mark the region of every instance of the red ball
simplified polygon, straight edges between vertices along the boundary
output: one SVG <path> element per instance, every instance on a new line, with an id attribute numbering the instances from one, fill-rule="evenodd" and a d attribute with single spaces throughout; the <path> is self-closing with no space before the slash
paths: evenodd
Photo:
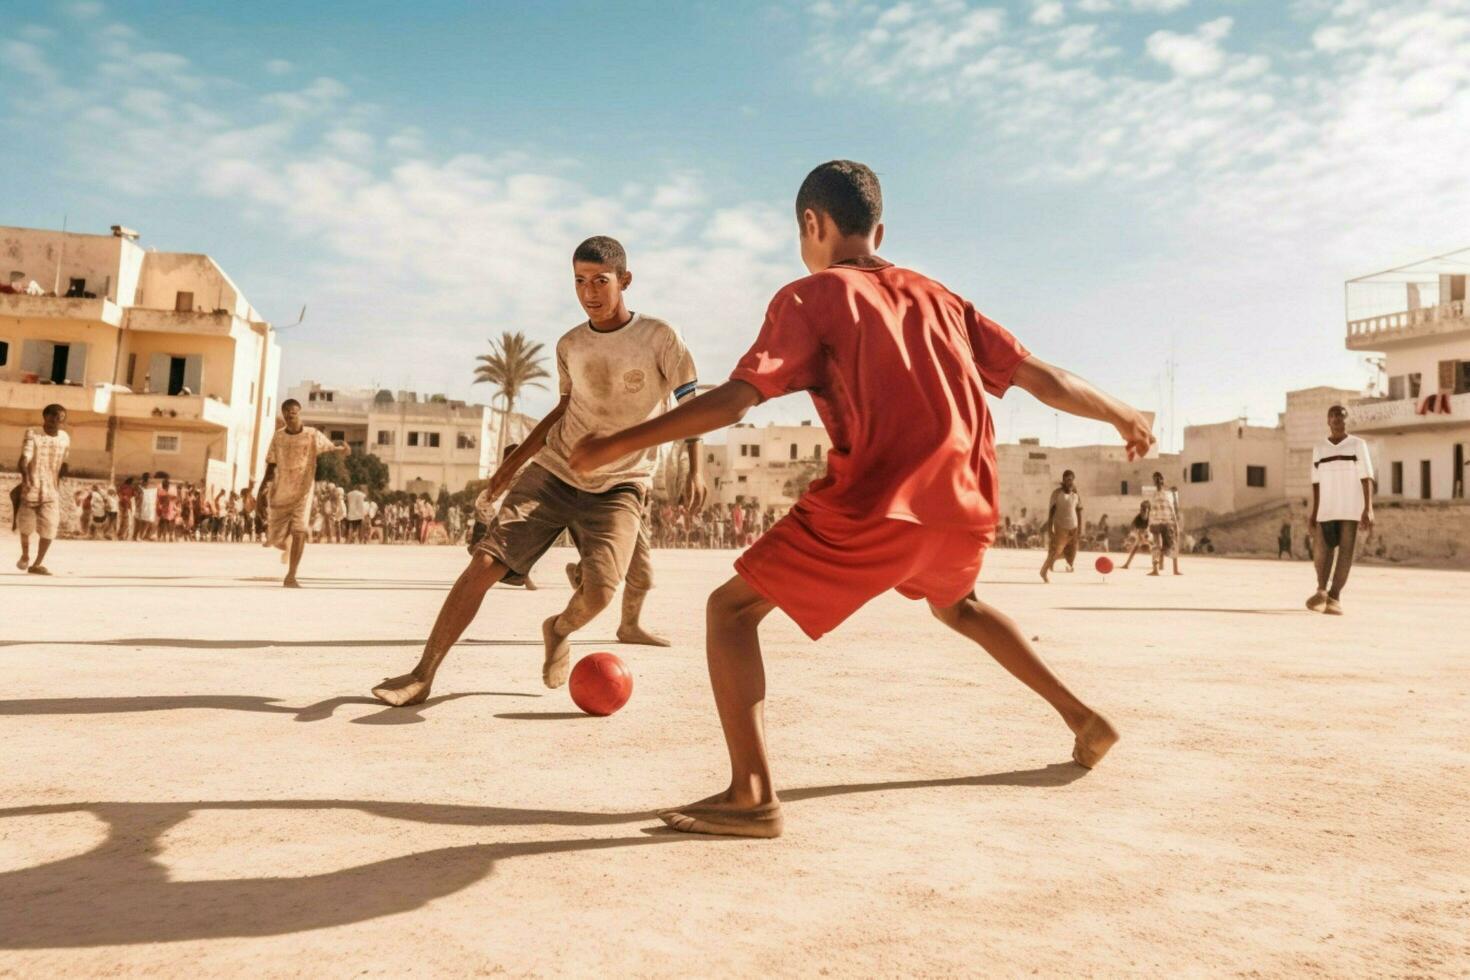
<path id="1" fill-rule="evenodd" d="M 611 715 L 625 705 L 631 696 L 633 685 L 632 674 L 620 658 L 609 652 L 595 652 L 584 657 L 574 667 L 569 678 L 569 692 L 574 703 L 587 714 L 598 716 Z"/>
<path id="2" fill-rule="evenodd" d="M 1095 566 L 1097 571 L 1105 575 L 1111 572 L 1114 566 L 1110 558 L 1106 556 L 1101 556 L 1096 559 Z"/>

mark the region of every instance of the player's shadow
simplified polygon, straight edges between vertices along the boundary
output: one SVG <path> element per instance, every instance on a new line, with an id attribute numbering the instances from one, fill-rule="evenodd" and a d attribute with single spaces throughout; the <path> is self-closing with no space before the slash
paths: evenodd
<path id="1" fill-rule="evenodd" d="M 106 838 L 88 851 L 30 867 L 0 872 L 0 949 L 72 948 L 279 935 L 340 926 L 410 911 L 475 884 L 494 871 L 498 862 L 517 857 L 723 840 L 662 832 L 607 837 L 485 843 L 435 848 L 318 874 L 293 875 L 267 853 L 260 856 L 263 876 L 177 881 L 169 871 L 164 835 L 199 811 L 354 811 L 391 820 L 470 828 L 543 826 L 593 828 L 652 821 L 648 811 L 604 813 L 379 801 L 310 799 L 173 802 L 111 802 L 33 805 L 0 809 L 0 835 L 20 839 L 3 821 L 15 818 L 54 818 L 76 813 L 89 814 L 107 826 Z M 968 777 L 795 788 L 781 794 L 789 802 L 856 793 L 959 786 L 1056 786 L 1084 775 L 1080 767 L 1058 764 L 1039 769 Z"/>
<path id="2" fill-rule="evenodd" d="M 239 639 L 214 639 L 155 637 L 140 637 L 94 640 L 0 640 L 0 647 L 25 646 L 52 646 L 75 647 L 87 646 L 222 650 L 317 648 L 423 647 L 424 638 L 380 639 L 319 639 L 315 640 Z M 463 639 L 455 647 L 540 647 L 544 641 L 538 636 L 524 640 L 498 639 Z M 597 645 L 608 646 L 621 642 L 614 639 L 575 640 L 573 646 Z"/>
<path id="3" fill-rule="evenodd" d="M 300 707 L 281 704 L 278 699 L 253 696 L 218 695 L 181 695 L 0 700 L 0 716 L 69 715 L 110 714 L 196 709 L 211 710 L 227 710 L 290 715 L 298 722 L 326 721 L 339 708 L 350 705 L 369 705 L 383 710 L 352 719 L 352 723 L 372 725 L 396 725 L 421 723 L 423 712 L 442 703 L 468 697 L 497 697 L 540 698 L 539 694 L 512 692 L 463 692 L 432 697 L 417 706 L 390 708 L 369 697 L 338 696 Z"/>
<path id="4" fill-rule="evenodd" d="M 1230 614 L 1263 615 L 1293 615 L 1303 610 L 1279 608 L 1196 607 L 1149 607 L 1127 606 L 1063 606 L 1055 608 L 1066 611 L 1139 612 L 1225 613 Z"/>
<path id="5" fill-rule="evenodd" d="M 595 717 L 581 712 L 510 712 L 495 714 L 496 718 L 511 720 L 525 720 L 525 721 L 590 719 Z"/>

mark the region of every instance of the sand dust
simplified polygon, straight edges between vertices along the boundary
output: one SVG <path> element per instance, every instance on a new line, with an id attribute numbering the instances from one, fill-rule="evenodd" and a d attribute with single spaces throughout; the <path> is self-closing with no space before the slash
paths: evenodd
<path id="1" fill-rule="evenodd" d="M 651 812 L 722 788 L 726 761 L 702 663 L 703 597 L 729 574 L 730 553 L 659 552 L 646 623 L 674 639 L 672 650 L 612 646 L 615 609 L 582 632 L 574 654 L 613 648 L 636 675 L 634 699 L 613 718 L 590 719 L 541 684 L 540 622 L 567 599 L 559 552 L 547 557 L 540 592 L 496 588 L 425 706 L 387 710 L 366 696 L 379 679 L 409 669 L 463 553 L 449 548 L 320 546 L 307 550 L 301 592 L 280 589 L 274 553 L 252 546 L 61 543 L 52 552 L 52 580 L 0 573 L 0 745 L 0 974 L 29 975 L 656 974 L 1057 974 L 1462 975 L 1470 970 L 1470 601 L 1470 573 L 1360 567 L 1340 619 L 1305 612 L 1313 577 L 1306 563 L 1186 559 L 1184 578 L 1094 574 L 1090 555 L 1042 586 L 1039 552 L 993 552 L 981 592 L 1013 615 L 1069 683 L 1117 723 L 1124 740 L 1092 774 L 1069 762 L 1073 739 L 1049 709 L 914 603 L 887 596 L 816 645 L 777 613 L 766 628 L 771 746 L 787 829 L 778 842 L 694 838 L 665 831 Z"/>

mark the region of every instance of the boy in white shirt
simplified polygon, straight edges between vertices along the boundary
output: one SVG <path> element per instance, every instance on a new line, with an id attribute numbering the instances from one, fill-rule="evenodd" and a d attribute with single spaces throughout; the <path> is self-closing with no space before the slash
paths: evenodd
<path id="1" fill-rule="evenodd" d="M 1353 563 L 1356 538 L 1359 528 L 1370 531 L 1374 520 L 1372 504 L 1374 474 L 1367 444 L 1360 437 L 1349 435 L 1346 430 L 1347 412 L 1342 405 L 1333 405 L 1328 411 L 1329 437 L 1317 443 L 1313 448 L 1312 477 L 1313 501 L 1309 525 L 1317 547 L 1313 548 L 1318 590 L 1306 601 L 1307 609 L 1342 615 L 1340 597 Z"/>

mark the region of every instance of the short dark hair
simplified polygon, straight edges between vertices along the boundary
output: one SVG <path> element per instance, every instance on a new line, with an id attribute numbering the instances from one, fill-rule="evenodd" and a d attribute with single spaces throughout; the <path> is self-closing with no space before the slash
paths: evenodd
<path id="1" fill-rule="evenodd" d="M 292 406 L 299 408 L 301 407 L 300 402 L 293 398 L 289 398 L 282 403 L 281 408 L 282 413 Z"/>
<path id="2" fill-rule="evenodd" d="M 1073 476 L 1075 479 L 1075 473 L 1071 469 L 1067 469 L 1062 474 L 1063 478 L 1069 476 Z"/>
<path id="3" fill-rule="evenodd" d="M 1347 412 L 1346 408 L 1340 404 L 1333 404 L 1329 408 L 1327 413 L 1329 417 L 1335 414 L 1342 414 L 1346 417 Z"/>
<path id="4" fill-rule="evenodd" d="M 63 414 L 67 411 L 64 406 L 58 403 L 52 403 L 45 406 L 43 410 L 43 418 L 49 419 Z"/>
<path id="5" fill-rule="evenodd" d="M 1160 471 L 1155 471 L 1152 475 L 1153 479 L 1163 480 L 1163 475 Z"/>
<path id="6" fill-rule="evenodd" d="M 613 267 L 619 274 L 627 270 L 627 258 L 625 249 L 619 241 L 608 236 L 593 236 L 580 243 L 574 251 L 572 258 L 573 262 L 579 261 L 596 263 Z"/>
<path id="7" fill-rule="evenodd" d="M 518 443 L 509 443 L 504 448 L 502 452 L 502 460 L 506 459 L 518 449 L 520 444 Z"/>
<path id="8" fill-rule="evenodd" d="M 807 209 L 827 214 L 832 219 L 843 236 L 865 235 L 873 231 L 882 218 L 882 193 L 877 175 L 864 164 L 848 160 L 835 160 L 819 165 L 808 174 L 798 191 L 795 204 L 798 221 Z"/>

